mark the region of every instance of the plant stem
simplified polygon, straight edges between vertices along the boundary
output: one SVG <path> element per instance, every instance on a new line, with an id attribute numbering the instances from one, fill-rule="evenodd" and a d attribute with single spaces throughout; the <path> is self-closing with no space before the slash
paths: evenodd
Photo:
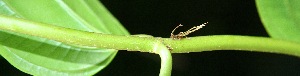
<path id="1" fill-rule="evenodd" d="M 180 53 L 197 52 L 215 50 L 238 50 L 263 52 L 278 53 L 292 55 L 300 57 L 300 44 L 293 42 L 286 41 L 263 37 L 243 36 L 223 35 L 217 35 L 215 36 L 205 36 L 193 37 L 189 39 L 177 40 L 172 40 L 168 39 L 164 40 L 164 42 L 167 46 L 168 45 L 173 48 L 172 53 Z"/>
<path id="2" fill-rule="evenodd" d="M 172 66 L 172 57 L 170 52 L 166 46 L 165 48 L 165 45 L 160 42 L 156 42 L 158 43 L 154 46 L 154 50 L 157 50 L 159 55 L 160 55 L 161 61 L 161 65 L 160 72 L 159 76 L 171 76 Z"/>
<path id="3" fill-rule="evenodd" d="M 161 59 L 161 65 L 160 76 L 171 76 L 172 64 L 172 59 L 171 54 L 167 47 L 158 39 L 153 37 L 149 37 L 129 36 L 125 36 L 115 35 L 103 34 L 88 32 L 59 27 L 53 25 L 49 25 L 40 23 L 32 22 L 25 20 L 11 17 L 1 16 L 0 14 L 0 30 L 4 30 L 4 32 L 8 32 L 6 33 L 12 32 L 29 35 L 45 38 L 52 40 L 54 40 L 65 43 L 67 44 L 80 46 L 85 47 L 90 47 L 105 48 L 109 49 L 130 50 L 143 50 L 143 52 L 150 52 L 155 53 L 160 55 Z"/>
<path id="4" fill-rule="evenodd" d="M 8 17 L 4 16 L 0 16 L 0 30 L 3 30 L 7 32 L 12 32 L 29 35 L 45 38 L 62 42 L 67 44 L 91 47 L 111 49 L 138 51 L 145 52 L 149 52 L 159 54 L 161 57 L 162 62 L 161 75 L 163 76 L 167 76 L 171 75 L 171 68 L 172 60 L 170 52 L 173 53 L 181 53 L 196 52 L 216 50 L 247 50 L 261 52 L 279 53 L 283 54 L 294 55 L 300 57 L 300 44 L 292 42 L 285 41 L 262 37 L 240 36 L 224 35 L 210 36 L 206 36 L 192 37 L 189 39 L 175 40 L 168 38 L 143 37 L 135 36 L 127 36 L 104 34 L 87 32 L 65 28 L 34 22 L 29 21 L 16 18 Z M 169 52 L 168 49 L 173 49 Z"/>

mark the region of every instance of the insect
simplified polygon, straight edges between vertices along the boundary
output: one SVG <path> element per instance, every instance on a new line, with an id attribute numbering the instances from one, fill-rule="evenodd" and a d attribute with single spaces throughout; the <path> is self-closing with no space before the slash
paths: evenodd
<path id="1" fill-rule="evenodd" d="M 173 34 L 176 29 L 181 26 L 184 26 L 180 24 L 181 25 L 179 25 L 175 28 L 173 30 L 171 34 L 170 38 L 174 39 L 178 39 L 179 40 L 183 38 L 183 37 L 187 38 L 187 34 L 188 35 L 193 32 L 198 30 L 205 26 L 205 24 L 209 24 L 208 23 L 209 22 L 204 23 L 198 26 L 195 26 L 184 32 L 179 32 L 179 34 L 175 35 Z"/>

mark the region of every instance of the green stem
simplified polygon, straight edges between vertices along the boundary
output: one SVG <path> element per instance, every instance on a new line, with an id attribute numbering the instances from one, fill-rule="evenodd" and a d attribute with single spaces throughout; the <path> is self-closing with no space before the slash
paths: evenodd
<path id="1" fill-rule="evenodd" d="M 75 45 L 92 47 L 112 49 L 135 51 L 148 52 L 159 54 L 161 56 L 162 66 L 160 76 L 167 76 L 171 75 L 171 68 L 172 60 L 170 52 L 173 53 L 180 53 L 197 52 L 215 50 L 247 50 L 261 52 L 279 53 L 283 54 L 294 55 L 300 57 L 300 44 L 295 43 L 286 41 L 273 39 L 269 38 L 260 37 L 240 36 L 221 35 L 215 36 L 206 36 L 192 37 L 189 39 L 175 40 L 168 38 L 141 37 L 137 36 L 128 36 L 114 35 L 94 33 L 81 31 L 65 28 L 34 22 L 29 21 L 16 18 L 8 17 L 4 16 L 0 16 L 0 30 L 8 32 L 12 32 L 29 35 L 45 38 L 49 39 L 54 40 L 68 44 Z M 169 52 L 168 49 L 173 49 Z"/>
<path id="2" fill-rule="evenodd" d="M 105 48 L 109 49 L 128 50 L 132 50 L 136 51 L 143 50 L 143 52 L 150 52 L 155 53 L 160 55 L 161 59 L 161 65 L 160 76 L 171 76 L 172 64 L 172 58 L 170 52 L 166 46 L 162 43 L 160 39 L 158 39 L 151 37 L 128 36 L 113 35 L 105 34 L 94 33 L 81 31 L 65 28 L 40 23 L 32 22 L 25 20 L 11 17 L 1 16 L 0 14 L 0 30 L 3 30 L 7 32 L 13 32 L 17 33 L 30 35 L 49 39 L 54 40 L 68 44 L 86 47 L 90 47 Z"/>
<path id="3" fill-rule="evenodd" d="M 172 64 L 172 57 L 170 52 L 167 47 L 166 48 L 164 44 L 163 44 L 158 40 L 156 41 L 158 41 L 156 45 L 154 46 L 154 50 L 157 50 L 159 55 L 160 55 L 161 61 L 161 67 L 159 76 L 171 76 Z"/>
<path id="4" fill-rule="evenodd" d="M 263 37 L 243 36 L 223 35 L 218 35 L 216 36 L 209 36 L 193 37 L 189 39 L 177 40 L 169 40 L 171 39 L 164 40 L 164 42 L 167 46 L 168 45 L 173 48 L 172 53 L 178 53 L 197 52 L 214 50 L 235 50 L 250 51 L 265 52 L 274 53 L 278 53 L 292 55 L 300 57 L 300 44 L 293 42 L 286 41 L 274 39 Z"/>

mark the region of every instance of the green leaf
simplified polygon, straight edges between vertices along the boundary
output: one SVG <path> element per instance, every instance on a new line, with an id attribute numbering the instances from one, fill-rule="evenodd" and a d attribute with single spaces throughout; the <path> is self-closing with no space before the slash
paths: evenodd
<path id="1" fill-rule="evenodd" d="M 274 0 L 270 1 L 266 0 L 256 0 L 256 3 L 260 17 L 264 25 L 270 36 L 274 38 L 279 39 L 287 40 L 300 43 L 300 2 L 299 0 Z"/>
<path id="2" fill-rule="evenodd" d="M 115 56 L 117 52 L 116 50 L 102 49 L 97 49 L 89 47 L 81 46 L 69 45 L 59 42 L 53 40 L 49 40 L 44 38 L 35 37 L 23 34 L 19 34 L 11 32 L 5 31 L 0 31 L 0 54 L 14 66 L 24 72 L 34 75 L 49 75 L 53 76 L 60 75 L 76 75 L 80 76 L 85 75 L 92 75 L 96 73 L 108 65 Z M 39 22 L 45 23 L 67 28 L 75 29 L 83 31 L 102 33 L 123 35 L 127 35 L 129 34 L 121 24 L 107 11 L 103 5 L 96 0 L 34 0 L 25 1 L 19 0 L 0 0 L 1 7 L 0 8 L 0 14 L 5 15 L 12 16 L 29 20 Z"/>

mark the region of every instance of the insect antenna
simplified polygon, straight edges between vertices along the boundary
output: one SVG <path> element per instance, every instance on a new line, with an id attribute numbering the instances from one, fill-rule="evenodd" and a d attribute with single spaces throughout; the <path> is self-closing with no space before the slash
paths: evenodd
<path id="1" fill-rule="evenodd" d="M 184 26 L 181 24 L 179 25 L 175 28 L 173 30 L 171 33 L 171 36 L 175 35 L 173 34 L 176 29 L 181 26 Z"/>

